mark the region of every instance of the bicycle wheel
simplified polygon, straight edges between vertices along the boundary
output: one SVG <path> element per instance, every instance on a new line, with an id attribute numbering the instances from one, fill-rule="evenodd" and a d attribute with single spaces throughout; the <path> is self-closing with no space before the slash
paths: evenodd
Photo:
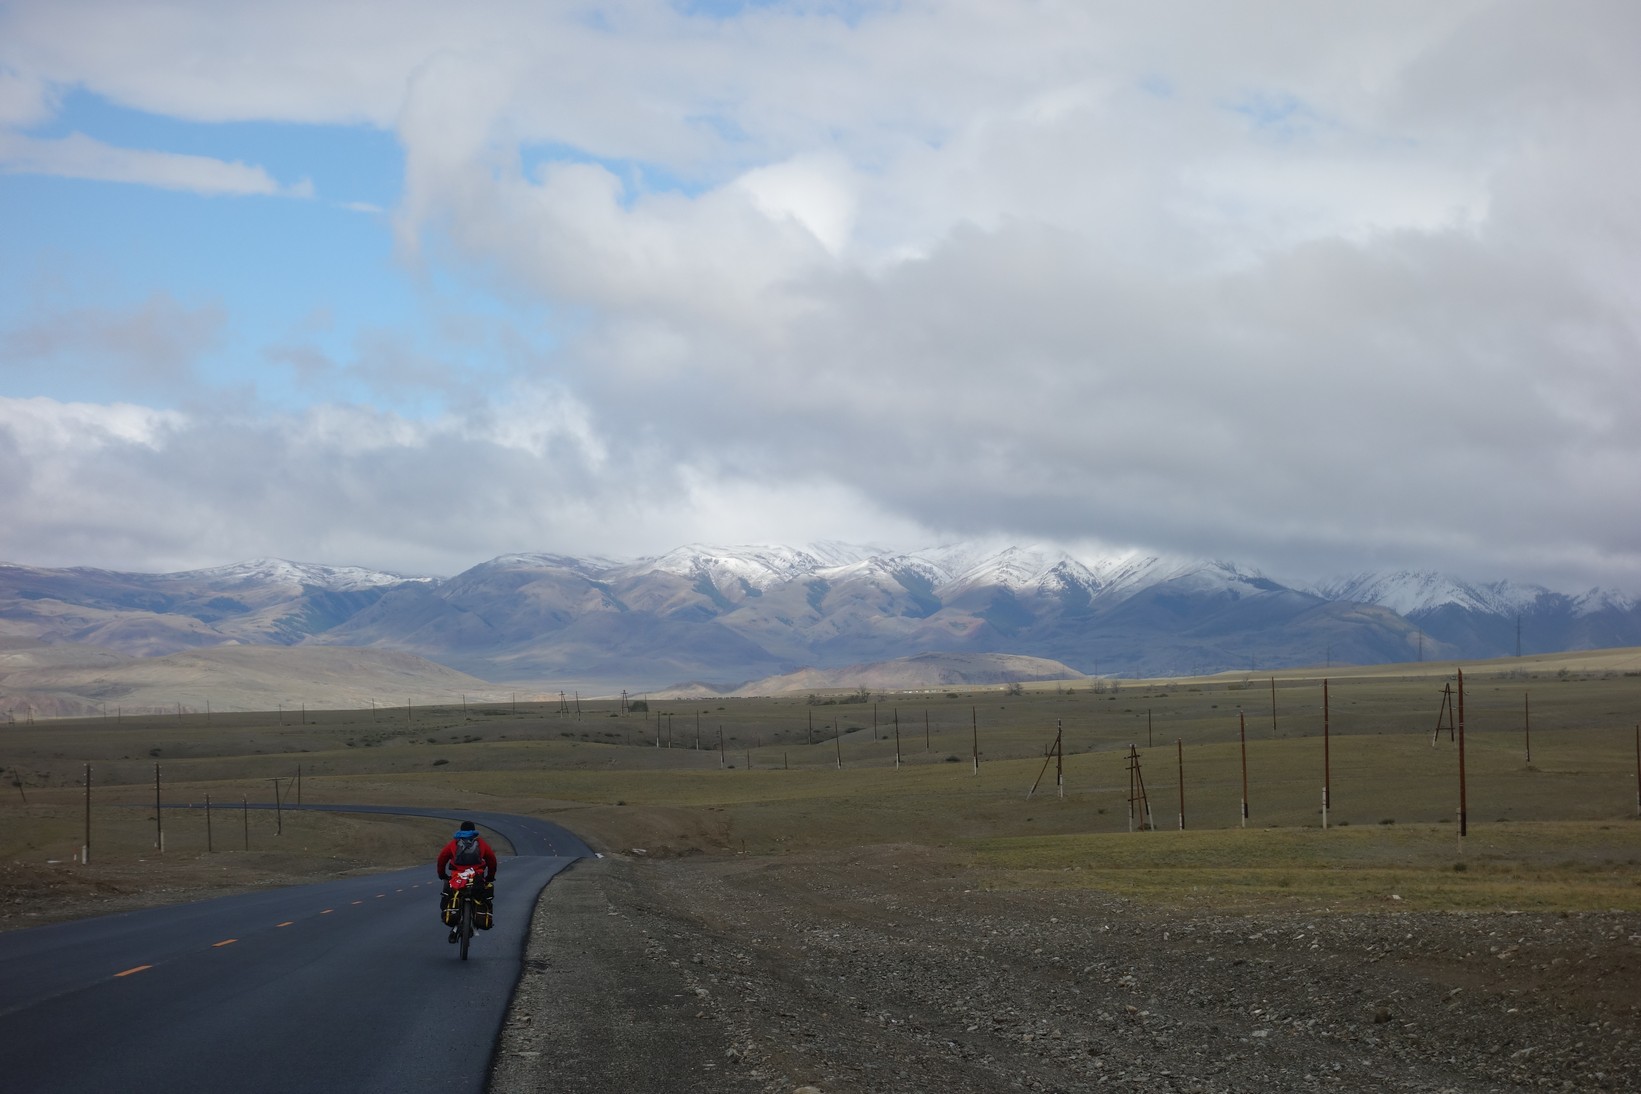
<path id="1" fill-rule="evenodd" d="M 471 896 L 464 893 L 462 901 L 458 927 L 460 959 L 467 960 L 470 942 L 474 932 L 473 919 L 473 909 L 474 905 Z"/>

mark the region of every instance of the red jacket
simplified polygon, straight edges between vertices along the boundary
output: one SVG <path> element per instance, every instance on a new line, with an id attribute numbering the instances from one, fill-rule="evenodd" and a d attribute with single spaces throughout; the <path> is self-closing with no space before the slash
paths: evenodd
<path id="1" fill-rule="evenodd" d="M 493 882 L 497 869 L 497 858 L 491 846 L 480 836 L 477 840 L 487 878 Z M 446 880 L 448 869 L 457 851 L 456 839 L 452 838 L 439 853 L 436 865 L 438 875 L 441 880 Z"/>

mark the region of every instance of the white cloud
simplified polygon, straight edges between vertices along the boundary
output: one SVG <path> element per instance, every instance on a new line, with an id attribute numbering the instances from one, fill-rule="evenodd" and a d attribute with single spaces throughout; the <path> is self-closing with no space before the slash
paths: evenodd
<path id="1" fill-rule="evenodd" d="M 81 382 L 90 377 L 131 397 L 167 402 L 186 396 L 198 381 L 197 366 L 219 339 L 227 318 L 218 305 L 190 306 L 158 292 L 138 304 L 120 309 L 81 307 L 53 310 L 37 304 L 26 323 L 0 333 L 0 365 L 16 387 Z"/>
<path id="2" fill-rule="evenodd" d="M 39 174 L 91 180 L 139 184 L 200 194 L 269 195 L 312 197 L 312 184 L 306 180 L 290 185 L 281 185 L 260 167 L 199 156 L 116 147 L 79 134 L 53 139 L 39 139 L 0 131 L 0 171 Z"/>
<path id="3" fill-rule="evenodd" d="M 630 2 L 587 11 L 531 3 L 253 6 L 31 5 L 0 23 L 1 112 L 37 118 L 52 89 L 81 85 L 122 104 L 178 118 L 370 124 L 393 132 L 405 149 L 405 190 L 393 222 L 417 269 L 489 287 L 520 328 L 547 314 L 553 348 L 480 379 L 437 350 L 384 338 L 345 363 L 298 343 L 276 353 L 306 375 L 347 375 L 380 404 L 217 432 L 194 420 L 164 451 L 201 469 L 156 494 L 175 506 L 196 495 L 315 528 L 309 546 L 447 560 L 475 545 L 448 528 L 484 526 L 488 553 L 537 547 L 617 553 L 686 539 L 891 538 L 918 527 L 949 533 L 1114 541 L 1328 571 L 1388 563 L 1530 578 L 1550 567 L 1641 590 L 1641 534 L 1623 501 L 1640 490 L 1639 310 L 1641 70 L 1629 58 L 1641 27 L 1634 5 L 1588 0 L 1554 8 L 1486 0 L 1441 4 L 898 4 L 864 7 L 848 22 L 806 5 L 753 6 L 738 18 L 694 21 L 667 4 Z M 56 171 L 213 192 L 279 193 L 269 173 L 242 163 L 12 136 L 0 155 Z M 444 408 L 422 421 L 391 414 L 412 391 Z M 273 466 L 280 487 L 228 488 Z M 407 519 L 417 505 L 441 507 L 440 527 Z M 368 528 L 415 528 L 398 547 Z M 203 460 L 208 440 L 238 458 Z"/>
<path id="4" fill-rule="evenodd" d="M 20 128 L 37 124 L 51 117 L 55 109 L 46 84 L 38 79 L 26 77 L 8 66 L 0 65 L 0 128 Z"/>
<path id="5" fill-rule="evenodd" d="M 856 199 L 848 165 L 835 155 L 798 158 L 756 169 L 741 176 L 735 183 L 748 192 L 758 209 L 772 219 L 790 218 L 803 226 L 834 256 L 841 254 L 850 241 L 855 213 Z"/>

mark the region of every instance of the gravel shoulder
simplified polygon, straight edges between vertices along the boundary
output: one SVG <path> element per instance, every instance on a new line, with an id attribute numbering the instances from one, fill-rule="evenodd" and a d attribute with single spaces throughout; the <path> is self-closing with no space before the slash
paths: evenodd
<path id="1" fill-rule="evenodd" d="M 979 875 L 945 853 L 903 845 L 846 853 L 660 860 L 617 856 L 584 862 L 549 885 L 536 909 L 522 980 L 495 1059 L 495 1094 L 545 1094 L 549 1091 L 887 1092 L 892 1091 L 1165 1091 L 1219 1094 L 1252 1090 L 1382 1092 L 1641 1091 L 1641 917 L 1634 914 L 1212 914 L 1175 912 L 1089 890 L 987 891 Z"/>

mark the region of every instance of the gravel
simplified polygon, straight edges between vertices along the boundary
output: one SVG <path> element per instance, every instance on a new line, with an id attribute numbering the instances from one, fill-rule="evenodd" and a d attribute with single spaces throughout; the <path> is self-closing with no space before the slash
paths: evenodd
<path id="1" fill-rule="evenodd" d="M 525 973 L 495 1058 L 495 1094 L 544 1094 L 548 1091 L 739 1091 L 793 1094 L 893 1091 L 1378 1092 L 1641 1091 L 1641 917 L 1634 914 L 1280 913 L 1230 916 L 1161 908 L 1090 890 L 989 891 L 980 875 L 921 847 L 879 847 L 848 854 L 655 860 L 635 855 L 584 862 L 548 886 L 534 919 Z"/>

